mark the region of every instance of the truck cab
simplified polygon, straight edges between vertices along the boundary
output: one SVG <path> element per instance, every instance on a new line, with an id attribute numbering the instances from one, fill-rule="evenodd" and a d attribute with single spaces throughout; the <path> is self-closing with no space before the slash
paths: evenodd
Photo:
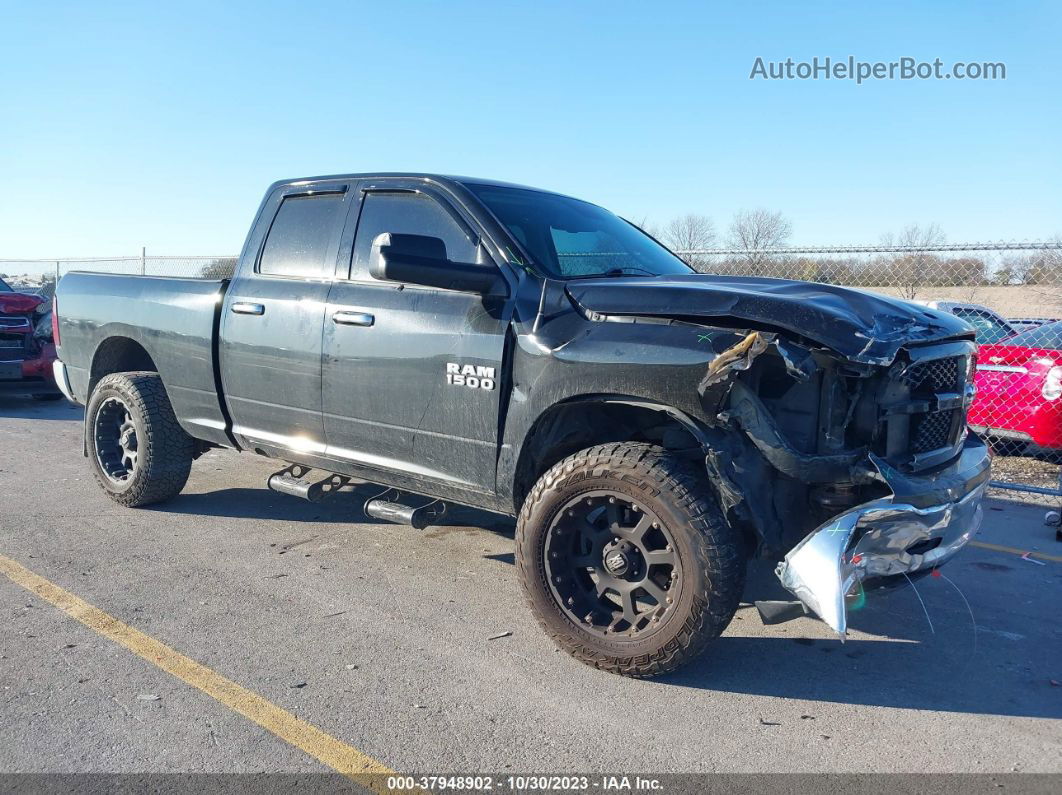
<path id="1" fill-rule="evenodd" d="M 412 178 L 382 177 L 356 180 L 324 180 L 280 184 L 270 191 L 226 295 L 220 330 L 220 364 L 233 435 L 241 446 L 278 453 L 296 449 L 307 464 L 338 461 L 354 469 L 388 470 L 411 482 L 432 482 L 460 492 L 494 493 L 502 400 L 508 395 L 502 374 L 518 278 L 456 189 Z M 387 252 L 417 256 L 425 238 L 437 241 L 436 259 L 449 267 L 431 266 L 445 282 L 435 285 L 375 276 L 371 269 L 380 258 L 381 236 L 388 236 Z M 482 278 L 478 283 L 460 283 L 455 277 L 457 265 Z M 493 378 L 460 375 L 463 368 L 496 374 Z"/>

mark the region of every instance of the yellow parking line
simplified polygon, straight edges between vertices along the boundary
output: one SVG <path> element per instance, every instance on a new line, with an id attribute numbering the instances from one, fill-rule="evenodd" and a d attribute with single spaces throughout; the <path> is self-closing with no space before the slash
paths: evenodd
<path id="1" fill-rule="evenodd" d="M 374 789 L 386 789 L 376 777 L 393 773 L 388 767 L 354 747 L 333 737 L 260 696 L 173 649 L 165 644 L 125 624 L 7 557 L 0 554 L 0 569 L 9 579 L 40 597 L 99 634 L 117 643 L 161 669 L 203 692 L 324 764 L 349 777 L 374 776 L 359 782 Z"/>
<path id="2" fill-rule="evenodd" d="M 984 542 L 976 541 L 970 541 L 969 544 L 976 547 L 1022 556 L 1028 555 L 1029 557 L 1052 562 L 1057 562 L 1062 563 L 1062 556 L 1052 555 L 1035 551 L 1027 551 L 1016 548 Z"/>

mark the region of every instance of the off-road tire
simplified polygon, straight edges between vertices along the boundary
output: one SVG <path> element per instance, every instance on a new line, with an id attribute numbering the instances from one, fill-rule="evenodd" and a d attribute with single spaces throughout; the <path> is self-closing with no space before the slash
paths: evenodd
<path id="1" fill-rule="evenodd" d="M 179 425 L 160 377 L 154 372 L 127 372 L 109 375 L 100 380 L 93 391 L 86 410 L 88 456 L 97 482 L 113 501 L 128 507 L 140 507 L 167 500 L 180 493 L 189 475 L 194 452 L 194 441 Z M 128 408 L 135 428 L 139 446 L 136 469 L 125 483 L 117 484 L 103 471 L 98 460 L 94 430 L 96 418 L 101 406 L 110 397 L 118 397 Z"/>
<path id="2" fill-rule="evenodd" d="M 522 507 L 517 525 L 516 542 L 518 571 L 527 600 L 538 622 L 558 645 L 580 661 L 606 671 L 637 678 L 666 674 L 693 660 L 727 627 L 737 609 L 744 585 L 745 559 L 741 534 L 724 519 L 707 479 L 664 448 L 643 443 L 610 443 L 589 448 L 560 461 L 536 482 Z M 601 637 L 587 631 L 563 611 L 550 589 L 545 563 L 546 535 L 564 504 L 583 493 L 602 489 L 640 501 L 662 520 L 672 537 L 684 573 L 673 606 L 666 610 L 661 626 L 646 638 Z"/>

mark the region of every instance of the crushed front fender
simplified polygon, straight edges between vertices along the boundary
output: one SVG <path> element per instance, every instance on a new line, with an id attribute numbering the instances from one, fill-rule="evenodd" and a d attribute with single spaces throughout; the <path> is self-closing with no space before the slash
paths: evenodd
<path id="1" fill-rule="evenodd" d="M 988 482 L 990 463 L 987 448 L 982 441 L 971 435 L 954 464 L 921 479 L 907 474 L 900 478 L 886 466 L 877 467 L 883 479 L 892 489 L 894 494 L 857 506 L 813 530 L 787 554 L 775 571 L 782 584 L 843 638 L 847 630 L 846 599 L 864 579 L 907 575 L 940 566 L 960 551 L 976 532 L 982 521 L 981 501 Z M 911 489 L 918 482 L 921 489 Z"/>

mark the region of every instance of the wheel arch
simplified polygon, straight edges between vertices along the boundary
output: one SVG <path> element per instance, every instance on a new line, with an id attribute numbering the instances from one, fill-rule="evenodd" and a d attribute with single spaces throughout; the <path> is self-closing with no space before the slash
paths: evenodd
<path id="1" fill-rule="evenodd" d="M 583 394 L 557 402 L 542 411 L 531 424 L 518 453 L 512 479 L 513 510 L 517 515 L 534 482 L 557 462 L 578 451 L 602 443 L 628 441 L 653 441 L 667 448 L 685 451 L 700 458 L 708 445 L 708 434 L 703 425 L 687 414 L 664 403 L 628 395 L 612 394 Z"/>
<path id="2" fill-rule="evenodd" d="M 114 335 L 106 338 L 95 349 L 90 367 L 90 371 L 87 398 L 90 398 L 93 391 L 100 380 L 108 375 L 121 372 L 141 371 L 159 373 L 158 369 L 153 358 L 140 342 L 128 336 Z"/>

